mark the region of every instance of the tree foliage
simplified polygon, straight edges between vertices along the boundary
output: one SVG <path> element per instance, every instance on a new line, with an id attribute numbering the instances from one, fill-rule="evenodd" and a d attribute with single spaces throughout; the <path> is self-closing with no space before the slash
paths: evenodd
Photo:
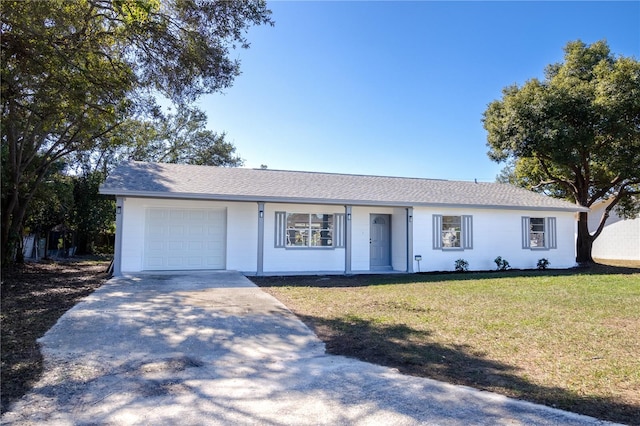
<path id="1" fill-rule="evenodd" d="M 204 112 L 196 109 L 182 108 L 177 112 L 156 123 L 155 130 L 152 134 L 153 138 L 148 142 L 136 145 L 134 149 L 129 155 L 132 160 L 215 166 L 240 166 L 243 162 L 241 158 L 234 155 L 235 148 L 232 144 L 225 141 L 225 133 L 219 134 L 206 129 L 207 118 Z"/>
<path id="2" fill-rule="evenodd" d="M 564 62 L 550 65 L 546 68 L 544 80 L 531 79 L 521 86 L 513 85 L 505 88 L 501 99 L 490 103 L 484 114 L 483 123 L 488 135 L 489 157 L 496 162 L 506 162 L 507 166 L 499 179 L 554 196 L 567 199 L 587 208 L 604 199 L 612 200 L 596 228 L 592 233 L 588 228 L 587 213 L 581 213 L 578 226 L 577 257 L 578 262 L 592 262 L 591 249 L 593 241 L 601 232 L 612 207 L 625 217 L 634 217 L 640 212 L 640 201 L 637 196 L 640 192 L 640 63 L 632 58 L 612 55 L 606 42 L 600 41 L 589 45 L 577 41 L 566 44 Z"/>
<path id="3" fill-rule="evenodd" d="M 112 166 L 124 161 L 141 161 L 218 166 L 241 166 L 243 161 L 235 152 L 235 146 L 225 140 L 226 133 L 219 134 L 206 128 L 207 115 L 199 109 L 184 106 L 173 114 L 162 114 L 150 119 L 127 119 L 105 138 L 101 138 L 100 146 L 91 151 L 78 153 L 78 162 L 84 166 L 86 170 L 102 170 L 106 175 Z"/>
<path id="4" fill-rule="evenodd" d="M 244 1 L 144 0 L 50 0 L 46 1 L 1 1 L 0 6 L 2 165 L 2 260 L 10 259 L 29 205 L 53 164 L 75 153 L 92 151 L 108 141 L 115 142 L 109 135 L 128 118 L 153 110 L 153 94 L 157 93 L 173 101 L 181 103 L 193 101 L 199 96 L 229 87 L 239 72 L 240 63 L 229 55 L 235 47 L 248 47 L 245 31 L 252 25 L 271 24 L 270 13 L 263 0 Z"/>
<path id="5" fill-rule="evenodd" d="M 91 171 L 72 178 L 73 200 L 72 214 L 69 220 L 69 227 L 75 232 L 75 245 L 79 254 L 96 253 L 98 245 L 105 245 L 104 238 L 115 235 L 114 211 L 116 203 L 113 199 L 100 195 L 98 190 L 105 177 L 101 171 Z"/>

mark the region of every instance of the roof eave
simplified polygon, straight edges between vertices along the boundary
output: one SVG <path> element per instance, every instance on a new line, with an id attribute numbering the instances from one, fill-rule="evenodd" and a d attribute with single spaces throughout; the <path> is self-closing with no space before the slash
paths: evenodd
<path id="1" fill-rule="evenodd" d="M 338 199 L 326 199 L 306 197 L 291 197 L 244 195 L 189 193 L 179 193 L 148 191 L 134 191 L 100 188 L 99 192 L 104 195 L 111 195 L 127 197 L 177 199 L 248 202 L 268 202 L 277 203 L 310 204 L 346 205 L 361 206 L 402 207 L 420 207 L 465 208 L 488 209 L 518 210 L 541 211 L 588 212 L 588 208 L 580 206 L 563 207 L 555 206 L 536 206 L 516 205 L 482 204 L 443 203 L 423 202 L 393 201 Z"/>

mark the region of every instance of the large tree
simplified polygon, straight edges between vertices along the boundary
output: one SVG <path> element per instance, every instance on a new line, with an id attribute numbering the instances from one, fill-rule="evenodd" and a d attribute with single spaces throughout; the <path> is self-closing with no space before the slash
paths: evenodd
<path id="1" fill-rule="evenodd" d="M 580 213 L 578 223 L 577 262 L 592 262 L 592 244 L 602 231 L 612 208 L 627 218 L 636 217 L 640 210 L 640 94 L 640 63 L 634 58 L 613 55 L 605 41 L 599 41 L 589 45 L 579 41 L 566 44 L 564 62 L 550 65 L 546 68 L 544 80 L 531 79 L 521 86 L 513 85 L 505 88 L 501 99 L 490 103 L 483 117 L 484 127 L 488 133 L 489 157 L 495 161 L 508 163 L 502 179 L 557 197 L 568 199 L 581 206 L 590 207 L 600 200 L 609 200 L 608 205 L 596 229 L 588 230 L 588 213 Z"/>
<path id="2" fill-rule="evenodd" d="M 247 47 L 246 30 L 253 25 L 272 23 L 264 0 L 202 2 L 193 0 L 90 0 L 4 1 L 0 3 L 2 167 L 2 261 L 10 260 L 29 204 L 53 164 L 75 152 L 90 151 L 127 118 L 145 111 L 157 93 L 173 101 L 183 103 L 193 101 L 199 96 L 229 87 L 239 72 L 239 62 L 230 58 L 234 47 Z"/>
<path id="3" fill-rule="evenodd" d="M 243 160 L 235 154 L 236 147 L 225 139 L 225 132 L 219 134 L 207 129 L 207 115 L 196 107 L 181 106 L 176 113 L 159 114 L 145 119 L 135 118 L 128 119 L 107 135 L 101 139 L 94 150 L 78 153 L 78 165 L 82 165 L 82 174 L 97 170 L 107 175 L 112 167 L 124 161 L 142 161 L 235 167 L 243 165 Z"/>

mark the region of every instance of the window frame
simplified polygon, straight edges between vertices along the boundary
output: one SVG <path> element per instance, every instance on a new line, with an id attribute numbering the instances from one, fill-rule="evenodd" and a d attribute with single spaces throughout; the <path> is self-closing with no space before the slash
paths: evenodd
<path id="1" fill-rule="evenodd" d="M 432 230 L 433 234 L 433 250 L 452 251 L 456 251 L 473 250 L 473 215 L 449 214 L 444 215 L 440 214 L 436 214 L 432 216 L 433 220 L 433 226 Z M 460 227 L 458 240 L 459 242 L 459 246 L 448 247 L 444 245 L 443 237 L 445 232 L 451 232 L 448 230 L 444 230 L 443 227 L 445 224 L 444 217 L 456 217 L 460 218 Z"/>
<path id="2" fill-rule="evenodd" d="M 531 216 L 522 216 L 522 249 L 533 250 L 533 251 L 557 249 L 557 221 L 555 217 Z M 542 245 L 532 244 L 535 239 L 531 237 L 534 235 L 542 235 Z M 534 230 L 534 226 L 540 227 L 538 226 L 543 225 L 543 230 Z M 535 219 L 536 223 L 531 222 Z"/>
<path id="3" fill-rule="evenodd" d="M 442 241 L 443 250 L 462 249 L 462 224 L 463 220 L 461 215 L 443 215 L 442 218 L 440 237 Z"/>
<path id="4" fill-rule="evenodd" d="M 295 250 L 330 250 L 338 248 L 344 248 L 345 234 L 345 217 L 344 213 L 315 212 L 277 211 L 275 215 L 274 247 Z M 302 245 L 297 245 L 289 244 L 290 232 L 295 232 L 298 230 L 307 232 L 306 244 Z M 331 225 L 327 228 L 318 228 L 314 225 L 313 216 L 331 216 Z M 307 226 L 303 227 L 289 226 L 289 218 L 294 215 L 299 216 L 307 216 Z M 313 240 L 312 235 L 321 235 L 317 238 L 331 240 L 331 245 L 311 245 Z M 321 236 L 325 232 L 329 232 L 329 235 Z"/>

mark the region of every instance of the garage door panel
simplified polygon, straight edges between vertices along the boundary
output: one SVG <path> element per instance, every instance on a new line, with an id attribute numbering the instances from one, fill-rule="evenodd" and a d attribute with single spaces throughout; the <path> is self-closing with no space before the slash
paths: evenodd
<path id="1" fill-rule="evenodd" d="M 194 267 L 204 268 L 206 266 L 204 262 L 202 257 L 189 257 L 187 260 L 188 265 Z"/>
<path id="2" fill-rule="evenodd" d="M 205 249 L 206 247 L 205 243 L 201 241 L 189 241 L 188 243 L 187 250 L 190 252 L 194 252 L 196 253 L 200 251 Z"/>
<path id="3" fill-rule="evenodd" d="M 185 262 L 184 258 L 180 256 L 175 256 L 177 257 L 168 257 L 166 258 L 167 260 L 166 264 L 169 268 L 174 269 L 181 269 Z"/>
<path id="4" fill-rule="evenodd" d="M 213 268 L 221 262 L 225 260 L 223 256 L 215 256 L 213 257 L 208 257 L 204 259 L 204 264 L 206 268 Z"/>
<path id="5" fill-rule="evenodd" d="M 168 227 L 168 235 L 172 236 L 179 237 L 181 238 L 185 233 L 186 230 L 184 225 L 180 224 L 173 224 Z"/>
<path id="6" fill-rule="evenodd" d="M 180 252 L 184 249 L 184 242 L 180 241 L 169 241 L 164 245 L 163 246 L 170 251 L 175 253 Z"/>
<path id="7" fill-rule="evenodd" d="M 147 260 L 147 267 L 152 269 L 155 268 L 162 267 L 164 264 L 164 258 L 160 257 L 152 256 L 148 256 L 146 260 Z"/>
<path id="8" fill-rule="evenodd" d="M 168 216 L 171 221 L 181 221 L 185 219 L 184 214 L 185 216 L 185 214 L 184 210 L 180 209 L 172 209 L 167 212 Z"/>
<path id="9" fill-rule="evenodd" d="M 158 209 L 150 209 L 148 210 L 147 211 L 147 220 L 150 221 L 164 221 L 166 217 L 167 213 L 167 211 Z"/>
<path id="10" fill-rule="evenodd" d="M 188 235 L 196 235 L 203 234 L 205 230 L 205 227 L 202 225 L 190 225 L 186 231 Z"/>
<path id="11" fill-rule="evenodd" d="M 144 268 L 152 270 L 216 269 L 224 269 L 226 262 L 226 209 L 190 209 L 168 208 L 148 208 L 146 214 L 145 237 Z"/>
<path id="12" fill-rule="evenodd" d="M 218 215 L 214 212 L 211 216 L 210 212 L 202 210 L 190 210 L 192 211 L 187 211 L 185 214 L 185 219 L 201 221 L 206 221 L 208 217 L 212 216 L 217 217 Z"/>
<path id="13" fill-rule="evenodd" d="M 157 240 L 147 240 L 147 250 L 150 251 L 155 251 L 159 250 L 161 251 L 165 250 L 166 243 L 165 241 Z"/>

